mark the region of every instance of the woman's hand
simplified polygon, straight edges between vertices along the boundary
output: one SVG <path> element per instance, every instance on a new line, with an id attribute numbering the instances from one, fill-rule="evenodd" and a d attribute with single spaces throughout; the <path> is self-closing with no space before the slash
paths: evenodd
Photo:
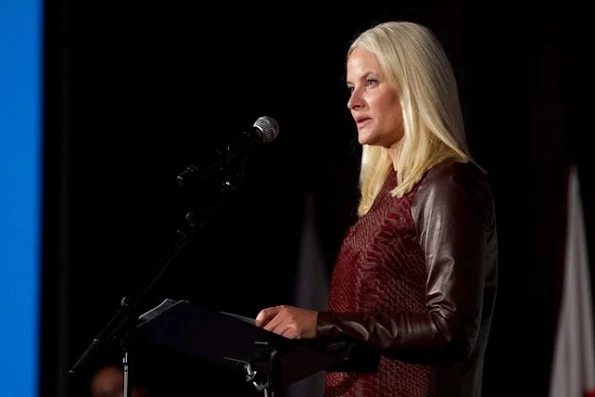
<path id="1" fill-rule="evenodd" d="M 299 308 L 291 306 L 281 305 L 264 309 L 260 311 L 255 320 L 256 325 L 270 331 L 291 339 L 310 339 L 316 337 L 317 312 L 311 310 Z"/>

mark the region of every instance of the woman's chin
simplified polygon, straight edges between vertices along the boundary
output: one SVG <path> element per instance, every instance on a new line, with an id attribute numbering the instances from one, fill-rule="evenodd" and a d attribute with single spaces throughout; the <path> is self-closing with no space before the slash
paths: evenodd
<path id="1" fill-rule="evenodd" d="M 374 145 L 375 143 L 374 139 L 371 139 L 368 135 L 364 134 L 359 134 L 358 137 L 358 141 L 360 144 L 361 145 Z"/>
<path id="2" fill-rule="evenodd" d="M 371 140 L 368 134 L 361 132 L 359 132 L 358 135 L 358 141 L 360 144 L 361 145 L 369 145 Z"/>

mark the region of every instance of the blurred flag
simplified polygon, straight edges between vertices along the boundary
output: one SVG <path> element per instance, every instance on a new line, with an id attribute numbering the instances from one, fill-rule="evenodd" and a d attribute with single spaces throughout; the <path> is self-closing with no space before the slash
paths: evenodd
<path id="1" fill-rule="evenodd" d="M 549 397 L 595 397 L 595 356 L 593 316 L 588 256 L 577 168 L 573 167 L 570 172 L 568 184 L 567 221 L 566 246 L 563 290 L 557 327 L 550 381 Z"/>
<path id="2" fill-rule="evenodd" d="M 298 306 L 314 310 L 327 310 L 328 279 L 324 257 L 317 230 L 315 213 L 316 203 L 312 194 L 305 194 L 305 205 L 304 222 L 301 237 L 301 245 L 296 278 L 294 304 Z M 286 392 L 286 397 L 323 397 L 326 372 L 322 371 L 295 383 L 289 386 Z"/>

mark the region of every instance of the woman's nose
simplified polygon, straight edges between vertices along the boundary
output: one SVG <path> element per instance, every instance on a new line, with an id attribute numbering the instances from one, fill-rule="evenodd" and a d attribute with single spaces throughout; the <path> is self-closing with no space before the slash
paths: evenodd
<path id="1" fill-rule="evenodd" d="M 351 110 L 355 110 L 361 108 L 363 104 L 361 97 L 357 91 L 353 91 L 347 103 L 347 107 Z"/>

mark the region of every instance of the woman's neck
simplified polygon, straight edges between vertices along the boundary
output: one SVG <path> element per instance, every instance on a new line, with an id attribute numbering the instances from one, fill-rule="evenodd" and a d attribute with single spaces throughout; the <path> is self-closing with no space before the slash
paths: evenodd
<path id="1" fill-rule="evenodd" d="M 393 165 L 393 169 L 398 172 L 400 167 L 400 161 L 403 143 L 405 138 L 401 138 L 401 139 L 388 148 L 388 153 L 390 158 L 391 158 Z"/>

